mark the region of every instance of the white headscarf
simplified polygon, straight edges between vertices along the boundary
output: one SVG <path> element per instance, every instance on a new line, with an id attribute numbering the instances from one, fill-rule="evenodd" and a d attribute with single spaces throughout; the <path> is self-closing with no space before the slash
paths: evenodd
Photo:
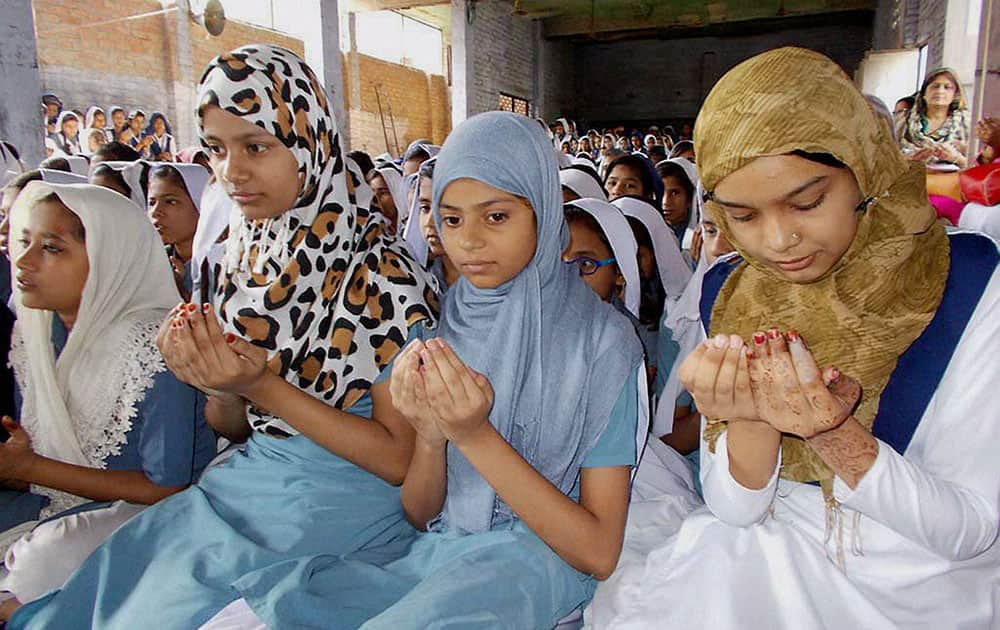
<path id="1" fill-rule="evenodd" d="M 102 115 L 105 113 L 103 109 L 96 105 L 89 107 L 86 113 L 85 118 L 84 128 L 93 128 L 93 123 L 97 113 L 101 113 Z"/>
<path id="2" fill-rule="evenodd" d="M 559 173 L 561 186 L 568 188 L 582 198 L 591 198 L 607 202 L 607 194 L 597 179 L 580 169 L 572 167 L 562 168 Z"/>
<path id="3" fill-rule="evenodd" d="M 86 176 L 76 174 L 56 169 L 42 168 L 44 169 L 38 169 L 42 177 L 43 181 L 54 184 L 87 184 L 88 181 Z"/>
<path id="4" fill-rule="evenodd" d="M 392 228 L 398 228 L 399 218 L 407 208 L 405 184 L 402 174 L 395 165 L 388 165 L 376 169 L 386 183 L 393 199 L 397 214 L 397 225 Z"/>
<path id="5" fill-rule="evenodd" d="M 420 223 L 419 189 L 421 178 L 418 171 L 415 183 L 416 191 L 408 209 L 408 218 L 403 237 L 409 250 L 421 267 L 426 268 L 428 263 L 429 255 L 429 248 L 424 236 Z M 423 164 L 436 163 L 435 156 Z"/>
<path id="6" fill-rule="evenodd" d="M 432 144 L 428 141 L 416 140 L 408 146 L 404 154 L 403 160 L 405 161 L 411 158 L 413 154 L 418 150 L 422 151 L 427 155 L 428 159 L 436 156 L 440 151 L 441 146 Z"/>
<path id="7" fill-rule="evenodd" d="M 55 140 L 51 137 L 47 136 L 44 140 L 45 149 L 53 151 L 49 158 L 58 157 L 67 157 L 67 155 L 58 145 Z"/>
<path id="8" fill-rule="evenodd" d="M 673 234 L 659 213 L 649 202 L 631 197 L 621 197 L 611 202 L 626 215 L 637 219 L 647 228 L 654 246 L 654 253 L 660 278 L 667 300 L 671 304 L 681 297 L 692 274 L 691 268 L 685 259 Z"/>
<path id="9" fill-rule="evenodd" d="M 675 304 L 665 312 L 661 327 L 661 332 L 665 326 L 670 329 L 673 341 L 678 344 L 679 349 L 658 401 L 651 431 L 656 438 L 671 433 L 673 429 L 674 415 L 677 398 L 684 389 L 678 377 L 678 371 L 683 361 L 706 337 L 701 326 L 700 302 L 703 278 L 710 266 L 707 262 L 705 248 L 702 247 L 698 264 L 684 292 Z"/>
<path id="10" fill-rule="evenodd" d="M 569 206 L 573 206 L 585 211 L 597 221 L 608 240 L 617 264 L 625 280 L 625 307 L 638 319 L 641 297 L 641 281 L 639 272 L 637 255 L 638 247 L 633 233 L 623 213 L 615 206 L 603 199 L 583 198 L 566 203 Z"/>
<path id="11" fill-rule="evenodd" d="M 142 160 L 135 161 L 110 161 L 100 162 L 93 165 L 91 170 L 101 165 L 106 165 L 120 173 L 131 192 L 130 197 L 133 203 L 145 213 L 147 206 L 147 201 L 143 189 L 143 178 L 147 175 L 148 163 Z"/>
<path id="12" fill-rule="evenodd" d="M 568 167 L 572 165 L 574 158 L 570 155 L 562 152 L 558 146 L 555 148 L 557 164 L 560 169 Z"/>
<path id="13" fill-rule="evenodd" d="M 80 466 L 104 468 L 106 458 L 117 451 L 131 427 L 137 404 L 143 399 L 155 374 L 166 369 L 154 341 L 162 319 L 180 299 L 160 238 L 148 219 L 120 194 L 89 184 L 65 185 L 31 182 L 17 198 L 12 213 L 11 230 L 21 234 L 37 201 L 52 192 L 79 218 L 85 230 L 89 270 L 74 325 L 57 360 L 50 342 L 54 312 L 28 308 L 15 285 L 14 298 L 18 315 L 12 342 L 11 358 L 24 399 L 20 420 L 40 455 Z M 53 498 L 52 511 L 83 501 L 69 495 L 38 489 Z M 21 252 L 17 241 L 11 243 L 13 259 Z"/>
<path id="14" fill-rule="evenodd" d="M 56 143 L 57 147 L 64 153 L 68 155 L 73 155 L 80 152 L 81 148 L 81 136 L 83 129 L 83 121 L 73 112 L 69 110 L 64 110 L 60 114 L 57 120 L 55 129 Z M 73 138 L 67 137 L 63 132 L 63 124 L 67 118 L 72 118 L 77 121 L 78 128 L 77 135 Z"/>
<path id="15" fill-rule="evenodd" d="M 681 245 L 683 249 L 690 249 L 690 243 L 695 231 L 699 229 L 699 225 L 702 207 L 702 190 L 699 178 L 697 174 L 697 169 L 696 165 L 686 158 L 670 158 L 657 164 L 657 166 L 664 163 L 673 163 L 680 167 L 684 172 L 693 188 L 688 216 L 688 223 L 683 241 Z"/>
<path id="16" fill-rule="evenodd" d="M 191 195 L 200 211 L 192 248 L 191 274 L 193 293 L 197 291 L 205 280 L 202 276 L 202 270 L 205 266 L 209 272 L 222 262 L 225 255 L 225 243 L 218 242 L 229 224 L 230 215 L 234 208 L 234 203 L 216 180 L 204 185 L 203 192 L 197 200 L 193 194 Z"/>
<path id="17" fill-rule="evenodd" d="M 81 155 L 66 156 L 66 159 L 70 166 L 70 172 L 74 174 L 81 175 L 85 177 L 88 175 L 90 166 L 89 160 Z"/>
<path id="18" fill-rule="evenodd" d="M 211 175 L 209 171 L 199 164 L 168 162 L 159 162 L 150 164 L 152 170 L 158 170 L 164 168 L 171 168 L 178 172 L 183 179 L 185 187 L 197 210 L 201 213 L 201 200 Z"/>

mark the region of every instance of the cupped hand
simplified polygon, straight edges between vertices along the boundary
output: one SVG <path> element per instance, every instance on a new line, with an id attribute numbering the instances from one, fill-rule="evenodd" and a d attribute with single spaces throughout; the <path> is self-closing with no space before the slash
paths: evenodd
<path id="1" fill-rule="evenodd" d="M 754 346 L 749 362 L 750 382 L 759 417 L 779 431 L 807 439 L 839 426 L 850 416 L 860 397 L 860 388 L 856 382 L 843 376 L 833 366 L 821 371 L 803 339 L 794 331 L 789 331 L 787 338 L 775 327 L 765 333 L 755 333 Z"/>
<path id="2" fill-rule="evenodd" d="M 747 349 L 742 338 L 737 335 L 718 335 L 699 345 L 684 361 L 678 373 L 679 379 L 694 399 L 699 412 L 709 418 L 727 420 L 757 420 L 758 416 L 751 391 Z"/>

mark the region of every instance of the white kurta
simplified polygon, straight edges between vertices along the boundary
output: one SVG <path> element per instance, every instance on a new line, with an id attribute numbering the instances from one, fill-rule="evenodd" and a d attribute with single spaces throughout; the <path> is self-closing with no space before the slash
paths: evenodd
<path id="1" fill-rule="evenodd" d="M 820 487 L 777 479 L 777 470 L 766 488 L 755 491 L 744 488 L 730 476 L 725 433 L 719 438 L 714 455 L 702 444 L 701 477 L 707 506 L 690 515 L 679 530 L 668 520 L 658 544 L 651 544 L 644 559 L 630 561 L 625 557 L 614 575 L 599 587 L 585 618 L 590 628 L 866 628 L 1000 628 L 1000 545 L 997 540 L 1000 517 L 1000 405 L 995 392 L 1000 380 L 1000 271 L 994 273 L 904 454 L 881 442 L 877 459 L 853 492 L 838 478 L 833 492 L 842 505 L 844 572 L 830 558 L 836 555 L 835 538 L 825 544 L 826 512 Z"/>

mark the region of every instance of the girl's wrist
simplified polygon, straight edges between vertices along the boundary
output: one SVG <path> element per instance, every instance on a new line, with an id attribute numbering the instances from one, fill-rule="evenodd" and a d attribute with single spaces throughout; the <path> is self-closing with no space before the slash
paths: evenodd
<path id="1" fill-rule="evenodd" d="M 234 395 L 238 395 L 260 406 L 268 407 L 267 400 L 272 392 L 276 384 L 275 378 L 279 383 L 288 383 L 285 380 L 280 378 L 275 374 L 269 370 L 265 370 L 244 386 L 239 389 Z"/>
<path id="2" fill-rule="evenodd" d="M 445 452 L 448 440 L 442 437 L 440 440 L 430 440 L 426 438 L 418 433 L 415 442 L 415 449 L 416 449 L 427 455 L 436 456 Z"/>
<path id="3" fill-rule="evenodd" d="M 450 440 L 453 443 L 462 450 L 469 449 L 473 449 L 481 445 L 492 436 L 490 435 L 496 433 L 488 418 L 484 418 L 474 427 Z"/>
<path id="4" fill-rule="evenodd" d="M 17 466 L 12 475 L 14 478 L 29 484 L 38 484 L 37 475 L 37 470 L 39 462 L 43 458 L 33 451 L 25 455 L 23 461 Z"/>

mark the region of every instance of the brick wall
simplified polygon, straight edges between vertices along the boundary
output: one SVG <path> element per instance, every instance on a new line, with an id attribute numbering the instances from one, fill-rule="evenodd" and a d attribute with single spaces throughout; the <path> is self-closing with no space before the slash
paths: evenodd
<path id="1" fill-rule="evenodd" d="M 382 111 L 391 154 L 398 155 L 394 140 L 398 139 L 400 153 L 404 151 L 409 143 L 419 138 L 428 138 L 440 145 L 450 130 L 449 90 L 444 76 L 430 75 L 416 69 L 384 61 L 358 53 L 351 52 L 344 55 L 344 68 L 348 70 L 344 87 L 345 105 L 350 121 L 350 148 L 376 155 L 386 151 L 386 145 L 376 88 L 380 94 Z"/>
<path id="2" fill-rule="evenodd" d="M 474 2 L 472 14 L 472 23 L 466 26 L 466 50 L 471 70 L 467 87 L 467 107 L 469 116 L 486 111 L 496 110 L 498 106 L 498 94 L 502 92 L 529 100 L 533 98 L 536 39 L 532 21 L 513 14 L 513 4 L 508 0 L 491 0 L 487 2 Z"/>
<path id="3" fill-rule="evenodd" d="M 172 122 L 190 121 L 190 113 L 177 111 L 176 101 L 190 102 L 190 96 L 178 94 L 179 90 L 189 90 L 192 95 L 202 69 L 216 55 L 247 43 L 264 42 L 286 47 L 301 55 L 304 51 L 302 41 L 282 34 L 229 20 L 221 37 L 210 37 L 201 26 L 190 23 L 189 50 L 178 50 L 178 16 L 174 13 L 92 27 L 86 24 L 159 10 L 163 6 L 156 0 L 131 0 L 127 3 L 116 0 L 33 0 L 37 39 L 38 59 L 43 91 L 58 93 L 67 108 L 84 111 L 94 104 L 106 108 L 116 104 L 128 109 L 141 108 L 148 114 L 154 110 L 163 111 Z M 193 144 L 195 138 L 190 124 L 174 124 L 180 147 Z M 181 71 L 185 62 L 193 72 Z"/>
<path id="4" fill-rule="evenodd" d="M 564 113 L 583 121 L 602 122 L 622 121 L 693 120 L 705 95 L 723 74 L 741 61 L 772 48 L 788 45 L 802 46 L 822 52 L 837 61 L 849 74 L 853 73 L 871 44 L 872 30 L 870 24 L 832 24 L 820 27 L 790 29 L 755 35 L 658 40 L 637 40 L 613 43 L 575 45 L 571 57 L 575 108 Z"/>
<path id="5" fill-rule="evenodd" d="M 536 88 L 536 115 L 550 121 L 562 116 L 564 112 L 574 108 L 575 92 L 573 81 L 574 60 L 573 56 L 574 46 L 567 41 L 541 39 L 539 36 L 538 55 L 539 66 L 537 70 L 538 84 Z"/>
<path id="6" fill-rule="evenodd" d="M 214 56 L 248 43 L 265 42 L 285 47 L 304 56 L 303 41 L 263 28 L 229 20 L 221 37 L 210 37 L 202 27 L 189 21 L 186 28 L 179 28 L 180 17 L 173 13 L 95 27 L 80 28 L 84 24 L 160 10 L 159 0 L 133 0 L 126 4 L 118 0 L 33 0 L 43 91 L 58 93 L 67 108 L 85 111 L 94 103 L 106 109 L 113 105 L 143 110 L 148 114 L 155 110 L 163 111 L 172 122 L 180 147 L 196 143 L 192 106 L 194 90 L 203 69 Z M 412 140 L 423 136 L 442 143 L 450 128 L 449 90 L 444 77 L 350 52 L 342 57 L 345 74 L 342 87 L 351 130 L 346 145 L 378 154 L 386 149 L 373 86 L 381 84 L 387 125 L 391 106 L 401 150 Z"/>

